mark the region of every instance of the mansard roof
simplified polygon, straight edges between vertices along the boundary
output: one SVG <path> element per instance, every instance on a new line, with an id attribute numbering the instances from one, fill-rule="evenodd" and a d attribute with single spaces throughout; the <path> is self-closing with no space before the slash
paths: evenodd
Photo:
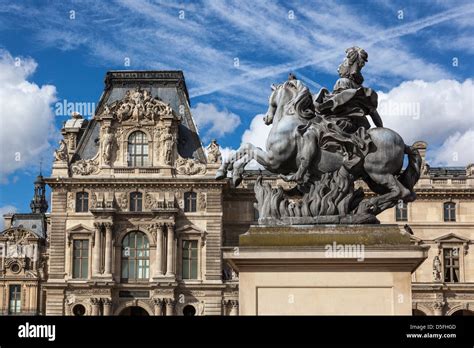
<path id="1" fill-rule="evenodd" d="M 4 230 L 0 232 L 0 235 L 4 233 L 8 230 L 19 228 L 29 231 L 33 232 L 37 237 L 42 238 L 46 238 L 46 224 L 44 214 L 38 213 L 28 213 L 24 214 L 13 214 L 12 220 L 11 227 Z"/>
<path id="2" fill-rule="evenodd" d="M 195 158 L 205 163 L 206 159 L 194 121 L 191 114 L 189 96 L 182 71 L 128 71 L 110 71 L 106 73 L 105 80 L 105 87 L 95 112 L 96 115 L 100 115 L 103 111 L 105 106 L 123 98 L 128 90 L 132 90 L 138 87 L 149 90 L 152 97 L 158 98 L 165 103 L 170 105 L 173 110 L 176 114 L 181 116 L 181 123 L 178 130 L 179 143 L 178 144 L 178 151 L 182 158 Z M 77 149 L 74 160 L 81 159 L 91 159 L 98 153 L 99 147 L 99 141 L 98 141 L 100 129 L 98 122 L 93 118 L 90 122 L 82 124 L 87 125 L 78 143 Z"/>

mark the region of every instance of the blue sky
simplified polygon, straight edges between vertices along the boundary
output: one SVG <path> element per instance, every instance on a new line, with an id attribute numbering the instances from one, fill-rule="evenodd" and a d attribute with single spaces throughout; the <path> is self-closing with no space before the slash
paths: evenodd
<path id="1" fill-rule="evenodd" d="M 261 146 L 267 132 L 260 115 L 266 111 L 270 84 L 283 82 L 292 71 L 316 93 L 321 86 L 331 88 L 337 78 L 336 69 L 344 57 L 344 50 L 353 45 L 365 48 L 370 56 L 364 69 L 365 85 L 378 91 L 385 108 L 381 113 L 386 125 L 398 131 L 408 144 L 422 139 L 429 143 L 428 159 L 431 165 L 463 166 L 474 161 L 473 89 L 474 35 L 474 4 L 470 1 L 231 1 L 173 2 L 119 0 L 115 1 L 0 1 L 0 106 L 0 140 L 3 154 L 0 158 L 0 211 L 27 211 L 32 192 L 32 184 L 42 158 L 44 176 L 50 173 L 52 152 L 58 140 L 60 126 L 68 117 L 54 114 L 55 103 L 63 101 L 97 103 L 103 89 L 103 79 L 107 70 L 124 69 L 183 70 L 191 98 L 191 105 L 204 144 L 215 136 L 225 152 L 238 148 L 242 141 L 251 141 Z M 12 163 L 12 153 L 22 153 L 22 160 Z M 408 112 L 399 111 L 402 106 L 408 106 Z"/>

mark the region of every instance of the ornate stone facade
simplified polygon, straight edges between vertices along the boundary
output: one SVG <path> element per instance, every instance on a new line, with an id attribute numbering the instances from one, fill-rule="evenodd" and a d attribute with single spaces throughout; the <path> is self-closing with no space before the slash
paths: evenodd
<path id="1" fill-rule="evenodd" d="M 52 176 L 45 180 L 52 190 L 51 213 L 6 215 L 6 229 L 0 235 L 0 242 L 16 239 L 15 245 L 37 245 L 40 256 L 34 264 L 19 256 L 2 259 L 0 271 L 0 310 L 7 315 L 11 285 L 21 285 L 21 312 L 50 315 L 239 315 L 238 290 L 239 274 L 221 259 L 223 250 L 238 252 L 238 237 L 259 219 L 256 211 L 254 189 L 258 173 L 247 171 L 239 188 L 235 188 L 227 181 L 214 181 L 220 160 L 215 148 L 209 149 L 207 162 L 190 113 L 186 87 L 182 72 L 108 72 L 106 79 L 106 87 L 95 117 L 86 121 L 75 114 L 63 131 L 69 160 L 54 162 Z M 474 172 L 471 165 L 463 169 L 429 167 L 425 160 L 426 144 L 419 142 L 414 145 L 422 157 L 425 170 L 415 188 L 418 199 L 397 212 L 397 207 L 386 210 L 378 216 L 382 223 L 410 224 L 413 242 L 430 246 L 428 258 L 413 275 L 412 291 L 414 313 L 432 315 L 468 314 L 474 311 L 474 256 L 471 245 L 474 239 Z M 454 282 L 445 281 L 445 251 L 449 249 L 459 249 L 459 280 Z M 445 203 L 454 203 L 454 221 L 444 221 Z M 44 234 L 33 231 L 28 219 L 44 222 Z M 265 180 L 274 184 L 288 185 L 277 177 L 264 172 Z M 370 193 L 363 183 L 357 183 L 369 198 Z M 142 132 L 139 137 L 131 136 L 136 132 Z"/>

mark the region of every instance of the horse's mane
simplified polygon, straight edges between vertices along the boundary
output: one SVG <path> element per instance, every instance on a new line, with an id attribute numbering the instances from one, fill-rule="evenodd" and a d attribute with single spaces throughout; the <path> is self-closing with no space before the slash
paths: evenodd
<path id="1" fill-rule="evenodd" d="M 308 88 L 302 83 L 297 79 L 294 84 L 297 90 L 297 94 L 293 99 L 294 107 L 299 116 L 305 119 L 312 119 L 315 115 L 315 111 L 312 94 Z"/>

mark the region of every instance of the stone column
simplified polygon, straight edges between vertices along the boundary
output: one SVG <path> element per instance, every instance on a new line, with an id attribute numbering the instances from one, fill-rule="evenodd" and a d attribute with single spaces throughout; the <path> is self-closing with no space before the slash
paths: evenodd
<path id="1" fill-rule="evenodd" d="M 154 307 L 154 312 L 155 316 L 162 316 L 163 314 L 163 299 L 159 298 L 155 298 L 153 299 Z"/>
<path id="2" fill-rule="evenodd" d="M 100 299 L 98 298 L 91 298 L 90 300 L 92 305 L 92 309 L 91 314 L 93 316 L 98 316 L 100 313 Z"/>
<path id="3" fill-rule="evenodd" d="M 229 304 L 231 305 L 229 315 L 232 316 L 238 316 L 238 312 L 239 304 L 238 300 L 231 300 Z"/>
<path id="4" fill-rule="evenodd" d="M 112 315 L 112 300 L 108 298 L 103 298 L 102 301 L 104 307 L 103 308 L 103 314 L 104 316 L 108 316 Z"/>
<path id="5" fill-rule="evenodd" d="M 163 301 L 165 301 L 166 311 L 166 316 L 173 316 L 174 314 L 175 303 L 174 299 L 168 298 Z"/>
<path id="6" fill-rule="evenodd" d="M 445 303 L 443 302 L 435 302 L 433 305 L 433 312 L 435 316 L 442 316 L 443 314 L 443 310 Z"/>
<path id="7" fill-rule="evenodd" d="M 93 277 L 99 275 L 100 271 L 100 256 L 101 252 L 100 247 L 102 224 L 100 223 L 94 223 L 95 228 L 94 245 L 93 249 L 92 268 L 92 275 Z"/>
<path id="8" fill-rule="evenodd" d="M 105 238 L 105 265 L 104 272 L 106 276 L 112 276 L 111 272 L 112 256 L 112 227 L 113 227 L 112 223 L 105 223 L 105 233 L 106 231 Z"/>
<path id="9" fill-rule="evenodd" d="M 166 276 L 173 277 L 175 276 L 174 271 L 174 267 L 173 267 L 175 257 L 174 248 L 175 241 L 174 238 L 174 225 L 168 223 L 167 228 L 167 265 Z"/>
<path id="10" fill-rule="evenodd" d="M 163 276 L 163 263 L 164 259 L 163 250 L 164 225 L 162 224 L 158 224 L 157 228 L 156 239 L 156 273 L 155 271 L 156 276 Z"/>

